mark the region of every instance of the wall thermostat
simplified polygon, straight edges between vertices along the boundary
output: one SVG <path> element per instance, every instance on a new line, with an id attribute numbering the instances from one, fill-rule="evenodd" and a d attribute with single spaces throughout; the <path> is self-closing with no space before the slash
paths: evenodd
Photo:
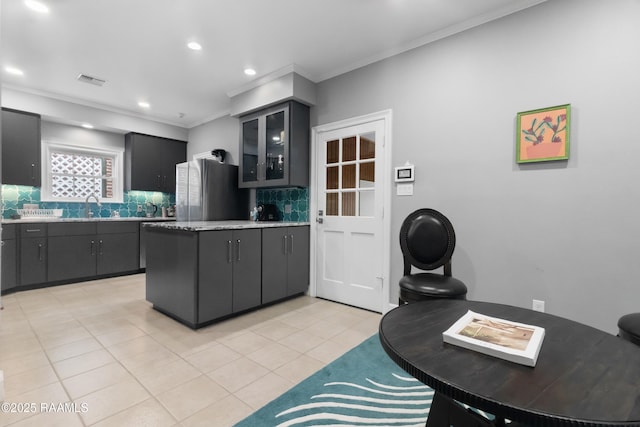
<path id="1" fill-rule="evenodd" d="M 414 170 L 414 165 L 403 165 L 405 166 L 395 167 L 395 182 L 411 182 L 415 181 Z"/>

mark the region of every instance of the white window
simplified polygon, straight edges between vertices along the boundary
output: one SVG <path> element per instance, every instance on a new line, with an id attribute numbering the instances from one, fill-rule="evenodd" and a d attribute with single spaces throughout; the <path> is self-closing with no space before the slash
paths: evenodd
<path id="1" fill-rule="evenodd" d="M 43 142 L 43 180 L 41 192 L 41 200 L 55 202 L 84 202 L 89 195 L 96 195 L 101 202 L 122 203 L 123 199 L 122 160 L 122 151 L 103 149 L 95 149 L 84 147 L 47 142 Z"/>

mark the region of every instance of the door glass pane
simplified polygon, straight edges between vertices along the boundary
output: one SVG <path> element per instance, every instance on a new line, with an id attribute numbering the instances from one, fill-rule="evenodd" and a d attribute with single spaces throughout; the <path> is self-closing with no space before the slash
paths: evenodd
<path id="1" fill-rule="evenodd" d="M 243 159 L 243 170 L 242 172 L 243 182 L 257 181 L 258 149 L 258 119 L 254 119 L 243 123 L 242 127 L 243 127 L 242 135 L 243 145 L 242 149 Z"/>
<path id="2" fill-rule="evenodd" d="M 349 192 L 347 193 L 342 193 L 342 216 L 356 216 L 356 192 Z"/>
<path id="3" fill-rule="evenodd" d="M 342 161 L 346 162 L 347 161 L 351 161 L 356 160 L 356 136 L 343 139 L 343 157 Z"/>
<path id="4" fill-rule="evenodd" d="M 338 193 L 327 193 L 326 196 L 326 215 L 329 216 L 337 216 L 338 214 Z"/>
<path id="5" fill-rule="evenodd" d="M 353 165 L 344 165 L 342 168 L 342 188 L 356 188 L 356 174 L 355 176 L 356 169 L 356 165 L 352 164 Z"/>
<path id="6" fill-rule="evenodd" d="M 373 191 L 359 191 L 359 216 L 364 217 L 374 217 L 374 212 L 375 192 Z"/>
<path id="7" fill-rule="evenodd" d="M 271 180 L 284 178 L 284 146 L 286 137 L 285 132 L 285 114 L 283 110 L 266 116 L 266 179 Z"/>
<path id="8" fill-rule="evenodd" d="M 338 179 L 339 167 L 335 166 L 336 167 L 327 167 L 326 180 L 326 188 L 329 189 L 338 189 Z"/>
<path id="9" fill-rule="evenodd" d="M 368 162 L 366 163 L 360 163 L 360 188 L 365 188 L 374 186 L 375 180 L 375 162 Z"/>
<path id="10" fill-rule="evenodd" d="M 360 159 L 371 159 L 375 158 L 375 133 L 370 133 L 368 134 L 361 135 L 360 140 Z"/>
<path id="11" fill-rule="evenodd" d="M 333 140 L 327 142 L 327 151 L 326 155 L 327 159 L 327 164 L 337 163 L 339 160 L 339 140 Z"/>

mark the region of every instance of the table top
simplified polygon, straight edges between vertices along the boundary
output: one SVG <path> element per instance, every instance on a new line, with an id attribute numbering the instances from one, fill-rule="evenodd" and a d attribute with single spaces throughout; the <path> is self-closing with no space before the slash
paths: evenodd
<path id="1" fill-rule="evenodd" d="M 379 334 L 383 348 L 396 363 L 419 380 L 447 396 L 498 416 L 536 426 L 640 426 L 640 348 L 613 335 L 571 320 L 548 314 L 506 305 L 464 300 L 430 300 L 400 306 L 386 314 L 381 320 Z M 535 368 L 521 365 L 443 342 L 442 333 L 468 311 L 545 328 L 545 335 Z"/>

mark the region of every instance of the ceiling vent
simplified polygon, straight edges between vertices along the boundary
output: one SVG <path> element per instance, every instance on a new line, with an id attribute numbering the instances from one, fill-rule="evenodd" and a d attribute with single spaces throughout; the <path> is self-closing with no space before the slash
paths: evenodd
<path id="1" fill-rule="evenodd" d="M 103 86 L 106 81 L 106 80 L 84 74 L 79 74 L 77 78 L 78 81 L 87 83 L 98 86 Z"/>

